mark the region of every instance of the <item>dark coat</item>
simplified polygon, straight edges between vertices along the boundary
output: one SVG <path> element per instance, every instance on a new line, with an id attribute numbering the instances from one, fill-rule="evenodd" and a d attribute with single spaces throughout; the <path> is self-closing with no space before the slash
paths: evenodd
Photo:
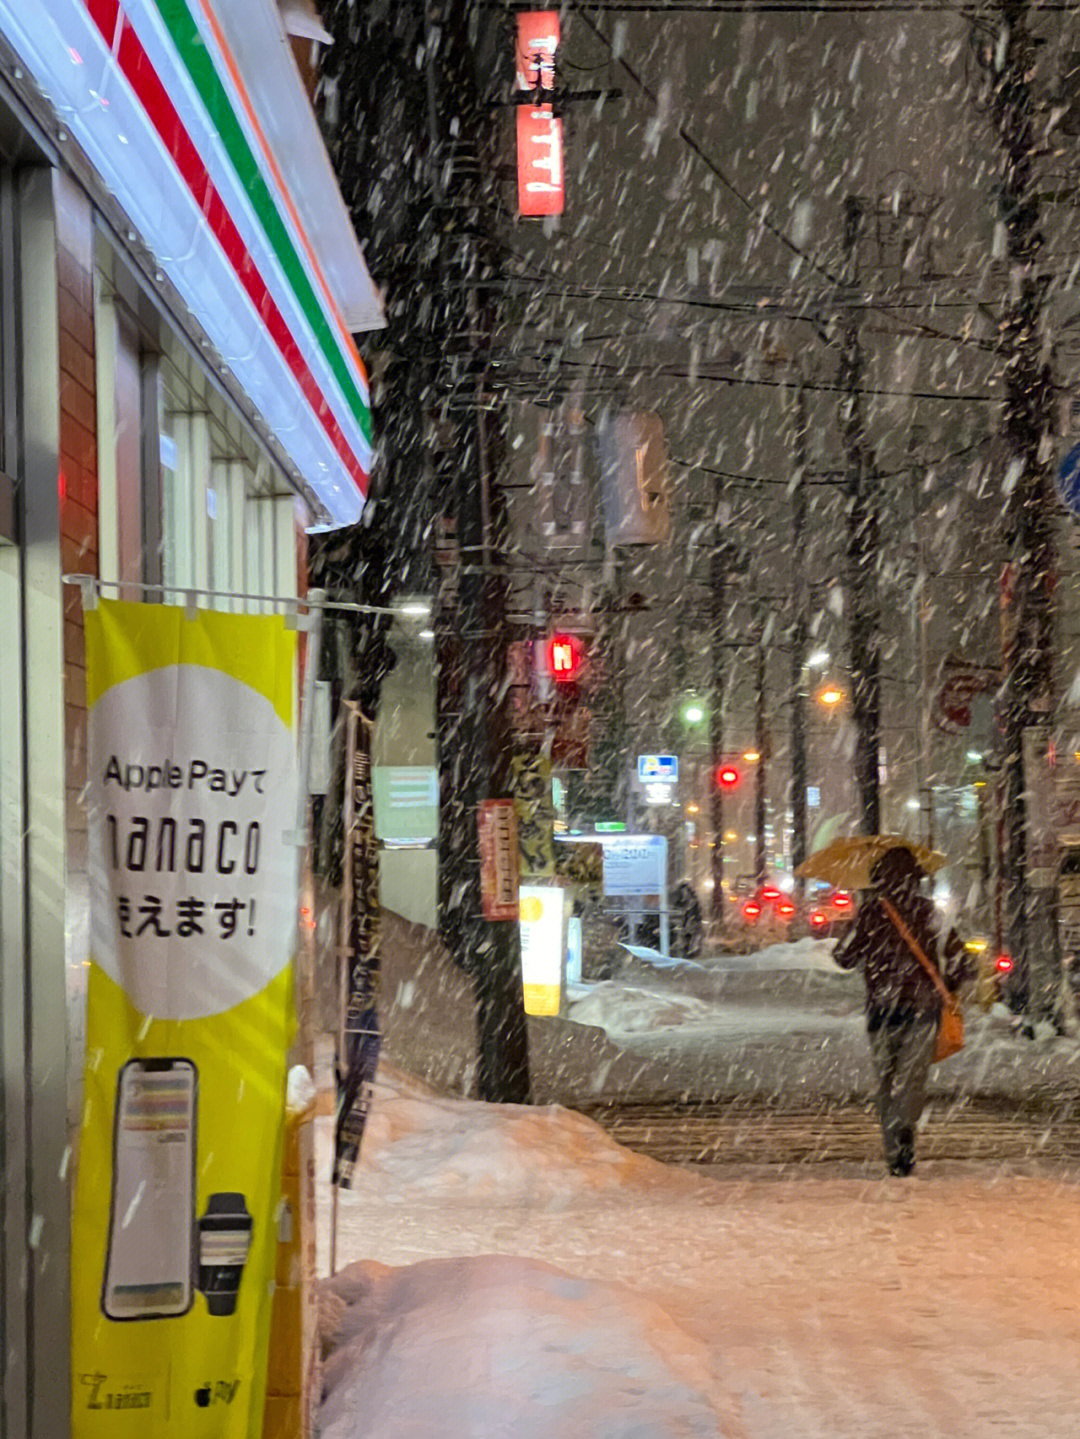
<path id="1" fill-rule="evenodd" d="M 866 987 L 866 1001 L 871 1017 L 892 1013 L 901 1016 L 935 1013 L 940 1009 L 941 998 L 933 982 L 892 923 L 884 907 L 879 892 L 871 893 L 862 904 L 849 937 L 834 952 L 833 958 L 842 969 L 862 969 Z M 935 907 L 931 901 L 909 889 L 887 893 L 890 900 L 929 959 L 940 969 L 947 987 L 954 992 L 970 974 L 969 959 L 954 930 L 939 944 Z"/>

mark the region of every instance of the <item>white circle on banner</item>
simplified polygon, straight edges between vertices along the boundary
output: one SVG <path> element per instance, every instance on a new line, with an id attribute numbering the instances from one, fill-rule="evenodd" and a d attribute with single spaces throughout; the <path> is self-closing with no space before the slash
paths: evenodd
<path id="1" fill-rule="evenodd" d="M 298 854 L 290 833 L 296 827 L 298 774 L 293 736 L 267 699 L 230 675 L 200 665 L 174 665 L 140 675 L 110 688 L 93 706 L 88 721 L 89 854 L 92 958 L 121 986 L 138 1011 L 154 1019 L 193 1019 L 223 1012 L 259 993 L 290 960 L 296 935 Z"/>

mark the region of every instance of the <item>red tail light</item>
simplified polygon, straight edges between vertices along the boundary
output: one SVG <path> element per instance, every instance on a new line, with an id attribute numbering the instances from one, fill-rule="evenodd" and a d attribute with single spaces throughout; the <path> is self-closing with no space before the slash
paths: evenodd
<path id="1" fill-rule="evenodd" d="M 785 919 L 789 919 L 795 914 L 795 908 L 793 904 L 785 901 L 780 903 L 777 907 L 777 912 L 780 917 Z"/>
<path id="2" fill-rule="evenodd" d="M 828 917 L 821 909 L 816 909 L 811 912 L 809 917 L 811 926 L 815 928 L 820 928 L 824 926 L 828 923 Z"/>
<path id="3" fill-rule="evenodd" d="M 760 897 L 763 902 L 774 902 L 780 898 L 780 891 L 774 887 L 768 886 L 764 886 L 760 891 Z"/>
<path id="4" fill-rule="evenodd" d="M 752 900 L 743 905 L 743 914 L 746 919 L 752 921 L 757 919 L 761 913 L 761 905 Z"/>
<path id="5" fill-rule="evenodd" d="M 1006 953 L 1000 953 L 995 960 L 995 968 L 998 973 L 1004 975 L 1012 972 L 1014 966 L 1014 962 L 1012 957 Z"/>
<path id="6" fill-rule="evenodd" d="M 832 902 L 834 907 L 841 910 L 849 909 L 852 904 L 852 899 L 849 893 L 837 891 L 832 898 Z"/>

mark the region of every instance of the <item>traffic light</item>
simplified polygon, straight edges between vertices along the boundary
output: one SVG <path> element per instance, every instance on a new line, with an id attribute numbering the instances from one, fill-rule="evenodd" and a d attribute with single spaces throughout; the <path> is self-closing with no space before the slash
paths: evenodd
<path id="1" fill-rule="evenodd" d="M 739 770 L 733 765 L 723 764 L 716 769 L 716 783 L 721 790 L 732 790 L 739 785 L 741 777 Z"/>
<path id="2" fill-rule="evenodd" d="M 564 633 L 555 633 L 548 639 L 546 654 L 548 672 L 557 684 L 566 685 L 576 684 L 580 678 L 584 661 L 584 651 L 581 639 L 576 635 Z"/>

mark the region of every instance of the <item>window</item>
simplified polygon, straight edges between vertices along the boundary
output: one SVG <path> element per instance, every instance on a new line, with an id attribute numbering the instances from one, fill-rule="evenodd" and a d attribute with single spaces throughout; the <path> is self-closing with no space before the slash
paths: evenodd
<path id="1" fill-rule="evenodd" d="M 99 464 L 100 578 L 118 583 L 125 598 L 141 598 L 147 587 L 202 592 L 202 602 L 228 609 L 274 609 L 275 604 L 228 599 L 228 595 L 247 594 L 288 598 L 297 594 L 297 499 L 192 350 L 166 324 L 141 293 L 131 275 L 102 241 L 99 246 L 95 304 Z"/>

